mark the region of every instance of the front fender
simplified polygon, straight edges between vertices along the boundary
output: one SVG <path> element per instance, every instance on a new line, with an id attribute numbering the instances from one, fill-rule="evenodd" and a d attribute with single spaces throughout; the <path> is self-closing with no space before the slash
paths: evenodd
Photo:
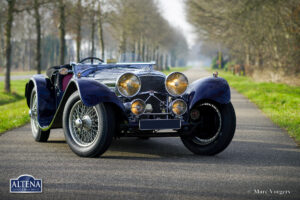
<path id="1" fill-rule="evenodd" d="M 87 106 L 94 106 L 100 103 L 104 102 L 113 103 L 116 105 L 123 111 L 125 110 L 124 106 L 115 93 L 111 91 L 108 87 L 101 83 L 97 81 L 89 79 L 86 79 L 82 78 L 84 79 L 79 79 L 75 80 L 82 102 Z"/>
<path id="2" fill-rule="evenodd" d="M 200 79 L 192 83 L 189 88 L 187 92 L 187 94 L 189 101 L 189 108 L 191 109 L 195 104 L 201 100 L 205 100 L 206 99 L 215 101 L 221 104 L 225 104 L 230 102 L 231 95 L 230 90 L 230 88 L 226 80 L 222 78 L 218 77 L 219 78 L 213 77 L 208 77 L 206 78 Z"/>
<path id="3" fill-rule="evenodd" d="M 112 103 L 118 107 L 123 113 L 125 109 L 122 103 L 115 94 L 116 93 L 111 92 L 108 87 L 94 80 L 81 78 L 83 79 L 71 79 L 66 89 L 60 102 L 54 118 L 48 127 L 44 128 L 44 130 L 46 130 L 52 127 L 53 128 L 58 128 L 62 127 L 62 120 L 64 107 L 68 99 L 75 91 L 79 91 L 79 94 L 82 101 L 84 105 L 89 106 L 94 106 L 100 103 L 105 102 Z"/>

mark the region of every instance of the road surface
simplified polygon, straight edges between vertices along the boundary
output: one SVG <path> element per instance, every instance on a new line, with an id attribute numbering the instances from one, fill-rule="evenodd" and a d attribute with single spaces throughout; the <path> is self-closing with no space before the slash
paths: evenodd
<path id="1" fill-rule="evenodd" d="M 217 199 L 239 200 L 246 199 L 300 199 L 300 149 L 285 131 L 274 125 L 255 105 L 232 89 L 232 101 L 236 111 L 237 119 L 237 129 L 233 141 L 225 151 L 213 157 L 195 156 L 184 147 L 179 138 L 152 138 L 148 140 L 140 140 L 133 138 L 116 140 L 105 154 L 100 158 L 80 158 L 71 151 L 66 143 L 61 129 L 52 131 L 48 143 L 38 143 L 33 141 L 29 125 L 7 132 L 0 136 L 0 199 L 110 199 L 120 200 L 125 199 L 160 199 L 164 200 L 171 199 L 206 199 L 210 200 Z M 23 174 L 29 174 L 43 180 L 43 192 L 39 194 L 9 194 L 9 180 Z M 201 76 L 206 75 L 204 71 L 199 69 L 190 69 L 186 73 L 191 81 Z"/>
<path id="2" fill-rule="evenodd" d="M 28 80 L 34 75 L 13 75 L 9 78 L 12 80 L 24 80 L 28 79 Z M 5 77 L 4 76 L 0 76 L 0 81 L 4 81 L 5 79 Z"/>

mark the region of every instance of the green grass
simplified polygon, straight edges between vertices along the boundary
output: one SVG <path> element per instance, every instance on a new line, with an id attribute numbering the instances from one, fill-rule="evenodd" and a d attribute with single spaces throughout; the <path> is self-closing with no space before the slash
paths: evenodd
<path id="1" fill-rule="evenodd" d="M 4 82 L 0 82 L 0 106 L 5 104 L 10 103 L 21 100 L 22 99 L 26 97 L 24 97 L 25 89 L 25 85 L 28 80 L 14 80 L 16 81 L 11 81 L 11 91 L 13 92 L 9 93 L 11 94 L 4 92 Z"/>
<path id="2" fill-rule="evenodd" d="M 0 133 L 4 132 L 8 130 L 22 125 L 28 122 L 29 120 L 28 113 L 28 109 L 24 95 L 25 91 L 25 85 L 28 80 L 14 80 L 16 81 L 11 81 L 11 87 L 12 93 L 10 94 L 4 92 L 4 83 L 0 81 Z"/>
<path id="3" fill-rule="evenodd" d="M 257 105 L 274 123 L 283 128 L 294 138 L 299 145 L 300 143 L 300 87 L 291 86 L 284 84 L 264 82 L 254 82 L 250 77 L 236 76 L 228 72 L 218 70 L 219 72 L 219 76 L 225 78 L 229 82 L 230 86 L 236 89 L 236 90 L 244 95 Z"/>
<path id="4" fill-rule="evenodd" d="M 25 124 L 25 123 L 29 122 L 28 110 L 29 110 L 27 106 L 26 101 L 25 99 L 19 101 L 7 104 L 0 106 L 1 113 L 0 116 L 0 133 L 4 132 L 13 128 L 18 127 Z"/>
<path id="5" fill-rule="evenodd" d="M 188 67 L 170 67 L 170 69 L 168 70 L 163 70 L 162 72 L 167 75 L 173 72 L 183 72 L 191 68 L 192 67 L 186 66 Z"/>

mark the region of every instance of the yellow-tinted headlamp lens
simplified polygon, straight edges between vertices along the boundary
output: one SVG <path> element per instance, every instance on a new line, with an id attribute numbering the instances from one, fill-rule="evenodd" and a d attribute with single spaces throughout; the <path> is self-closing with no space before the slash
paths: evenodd
<path id="1" fill-rule="evenodd" d="M 139 91 L 141 87 L 140 79 L 134 74 L 130 73 L 125 73 L 118 79 L 117 83 L 117 87 L 119 92 L 122 96 L 129 97 L 135 96 Z"/>
<path id="2" fill-rule="evenodd" d="M 179 99 L 178 99 L 174 101 L 173 101 L 171 105 L 172 105 L 172 112 L 177 115 L 180 116 L 184 114 L 187 110 L 187 105 L 183 100 Z"/>
<path id="3" fill-rule="evenodd" d="M 146 105 L 145 105 L 144 101 L 140 100 L 141 99 L 137 99 L 133 101 L 132 100 L 131 107 L 131 112 L 136 115 L 140 115 L 140 114 L 144 113 Z"/>
<path id="4" fill-rule="evenodd" d="M 166 88 L 169 94 L 173 96 L 179 96 L 183 94 L 186 90 L 188 86 L 188 80 L 185 75 L 179 72 L 175 72 L 168 75 L 168 76 L 166 80 Z"/>

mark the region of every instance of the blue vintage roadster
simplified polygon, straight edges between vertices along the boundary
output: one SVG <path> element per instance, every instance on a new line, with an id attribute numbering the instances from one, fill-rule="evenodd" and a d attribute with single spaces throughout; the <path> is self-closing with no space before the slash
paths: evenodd
<path id="1" fill-rule="evenodd" d="M 187 77 L 179 72 L 174 72 L 166 76 L 162 73 L 153 69 L 155 63 L 104 63 L 100 58 L 90 57 L 79 62 L 51 68 L 47 73 L 48 77 L 41 75 L 34 75 L 26 85 L 25 94 L 30 112 L 32 133 L 35 140 L 39 142 L 47 142 L 50 133 L 50 129 L 63 128 L 66 140 L 73 152 L 80 156 L 93 157 L 103 154 L 109 147 L 113 138 L 128 137 L 137 137 L 146 139 L 150 137 L 173 136 L 180 137 L 184 145 L 195 154 L 204 155 L 214 155 L 224 150 L 230 143 L 234 135 L 236 124 L 235 112 L 230 100 L 230 89 L 227 81 L 222 78 L 215 76 L 200 79 L 189 85 Z"/>

